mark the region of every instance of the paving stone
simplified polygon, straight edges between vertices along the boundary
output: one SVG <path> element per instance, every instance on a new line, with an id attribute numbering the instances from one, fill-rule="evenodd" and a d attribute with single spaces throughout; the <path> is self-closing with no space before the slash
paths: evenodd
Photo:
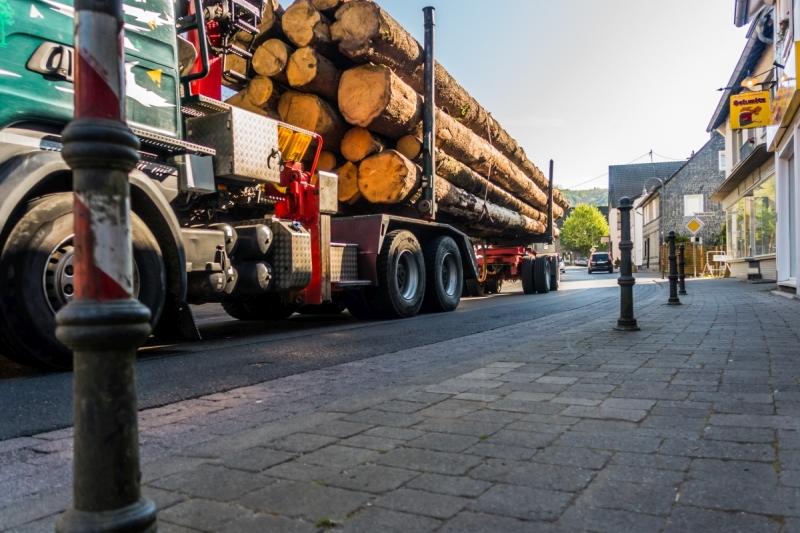
<path id="1" fill-rule="evenodd" d="M 646 437 L 629 434 L 631 433 L 606 434 L 602 434 L 574 431 L 570 431 L 561 435 L 556 442 L 557 445 L 579 447 L 617 451 L 629 451 L 643 453 L 648 453 L 657 451 L 662 441 L 662 438 Z"/>
<path id="2" fill-rule="evenodd" d="M 489 482 L 461 476 L 448 476 L 437 474 L 422 474 L 407 483 L 408 488 L 418 489 L 443 494 L 466 497 L 475 497 L 480 495 L 493 485 Z"/>
<path id="3" fill-rule="evenodd" d="M 439 520 L 414 514 L 403 513 L 383 508 L 371 507 L 360 511 L 352 517 L 340 528 L 336 528 L 336 532 L 351 533 L 426 533 L 437 530 L 443 524 Z"/>
<path id="4" fill-rule="evenodd" d="M 415 439 L 408 442 L 406 446 L 417 448 L 422 448 L 430 450 L 449 452 L 460 452 L 479 442 L 479 438 L 474 436 L 431 432 L 423 435 Z"/>
<path id="5" fill-rule="evenodd" d="M 543 401 L 501 399 L 491 403 L 487 407 L 494 410 L 547 415 L 554 415 L 559 413 L 566 407 L 562 404 L 556 404 Z"/>
<path id="6" fill-rule="evenodd" d="M 589 406 L 590 407 L 598 406 L 602 402 L 598 399 L 588 399 L 580 397 L 563 396 L 563 395 L 550 400 L 554 403 L 569 405 Z"/>
<path id="7" fill-rule="evenodd" d="M 231 522 L 219 530 L 222 533 L 257 533 L 270 532 L 293 533 L 311 533 L 318 532 L 319 528 L 308 522 L 297 520 L 293 520 L 278 516 L 262 515 L 250 515 Z"/>
<path id="8" fill-rule="evenodd" d="M 660 453 L 671 455 L 682 455 L 690 457 L 731 459 L 736 460 L 771 461 L 775 459 L 774 449 L 770 445 L 728 442 L 724 441 L 713 441 L 682 439 L 666 439 L 660 449 Z"/>
<path id="9" fill-rule="evenodd" d="M 482 461 L 479 457 L 469 455 L 448 453 L 419 449 L 402 448 L 391 451 L 379 458 L 377 462 L 385 465 L 425 472 L 454 475 L 461 475 Z"/>
<path id="10" fill-rule="evenodd" d="M 621 398 L 617 397 L 615 398 L 609 398 L 601 403 L 602 408 L 613 409 L 636 410 L 647 410 L 651 408 L 656 404 L 656 400 Z"/>
<path id="11" fill-rule="evenodd" d="M 371 435 L 360 434 L 340 441 L 341 445 L 353 447 L 364 448 L 384 452 L 391 450 L 405 444 L 405 441 L 402 440 L 371 436 Z"/>
<path id="12" fill-rule="evenodd" d="M 272 482 L 269 478 L 256 474 L 214 465 L 201 465 L 195 469 L 178 473 L 149 483 L 157 488 L 178 491 L 197 498 L 206 498 L 224 502 L 234 500 L 249 492 Z"/>
<path id="13" fill-rule="evenodd" d="M 504 424 L 502 423 L 482 422 L 470 420 L 440 419 L 429 419 L 417 425 L 413 429 L 417 430 L 468 435 L 480 437 L 486 435 L 490 435 L 498 431 L 503 428 Z"/>
<path id="14" fill-rule="evenodd" d="M 780 474 L 780 483 L 785 486 L 792 487 L 800 488 L 800 470 L 782 470 Z"/>
<path id="15" fill-rule="evenodd" d="M 188 499 L 188 497 L 178 492 L 159 489 L 145 485 L 142 488 L 142 492 L 144 497 L 154 502 L 159 511 L 163 510 L 176 504 L 184 501 Z"/>
<path id="16" fill-rule="evenodd" d="M 477 479 L 531 487 L 568 492 L 578 491 L 586 487 L 593 477 L 594 473 L 590 470 L 576 467 L 530 462 L 522 462 L 506 460 L 490 460 L 470 471 L 469 476 Z"/>
<path id="17" fill-rule="evenodd" d="M 677 487 L 660 484 L 654 484 L 632 483 L 604 476 L 594 481 L 578 498 L 577 503 L 588 507 L 614 509 L 654 515 L 667 515 L 671 509 L 677 493 Z"/>
<path id="18" fill-rule="evenodd" d="M 661 531 L 665 523 L 665 518 L 621 510 L 591 508 L 583 504 L 575 504 L 564 513 L 559 521 L 559 525 L 566 531 L 589 531 L 601 533 L 637 533 Z"/>
<path id="19" fill-rule="evenodd" d="M 796 450 L 781 450 L 779 453 L 780 468 L 786 470 L 800 470 L 800 451 Z"/>
<path id="20" fill-rule="evenodd" d="M 224 465 L 232 468 L 254 472 L 260 472 L 268 468 L 287 461 L 295 457 L 294 453 L 260 447 L 256 447 L 234 453 L 223 460 Z"/>
<path id="21" fill-rule="evenodd" d="M 347 468 L 373 461 L 380 456 L 380 452 L 363 448 L 359 448 L 337 445 L 331 445 L 308 454 L 301 457 L 299 461 L 306 464 L 315 464 L 321 466 L 339 468 Z"/>
<path id="22" fill-rule="evenodd" d="M 723 484 L 731 482 L 738 484 L 745 483 L 753 485 L 774 485 L 778 483 L 778 477 L 773 464 L 747 461 L 741 461 L 710 459 L 694 459 L 691 464 L 689 478 L 709 481 L 715 480 Z"/>
<path id="23" fill-rule="evenodd" d="M 527 487 L 516 485 L 495 485 L 473 502 L 469 504 L 469 508 L 476 511 L 531 520 L 554 520 L 559 517 L 570 501 L 572 496 L 568 493 Z"/>
<path id="24" fill-rule="evenodd" d="M 557 438 L 557 434 L 547 433 L 538 433 L 526 431 L 517 431 L 509 429 L 504 429 L 484 438 L 484 442 L 495 444 L 500 444 L 509 446 L 524 447 L 535 449 L 542 448 L 552 443 Z"/>
<path id="25" fill-rule="evenodd" d="M 664 533 L 684 533 L 688 531 L 701 531 L 709 533 L 743 533 L 762 532 L 767 533 L 780 531 L 780 524 L 766 517 L 738 512 L 723 512 L 683 506 L 678 506 L 671 514 L 667 521 Z"/>
<path id="26" fill-rule="evenodd" d="M 489 442 L 479 442 L 465 451 L 469 454 L 496 458 L 518 460 L 523 460 L 530 459 L 536 453 L 535 449 L 500 444 L 496 444 Z"/>
<path id="27" fill-rule="evenodd" d="M 524 521 L 514 518 L 489 514 L 477 513 L 470 511 L 465 511 L 448 521 L 446 525 L 440 530 L 440 533 L 532 533 L 541 533 L 547 529 L 547 525 L 541 522 L 536 522 Z"/>
<path id="28" fill-rule="evenodd" d="M 327 487 L 312 483 L 289 481 L 281 481 L 249 494 L 241 500 L 241 504 L 256 511 L 304 518 L 314 523 L 319 520 L 328 519 L 341 522 L 351 513 L 366 503 L 370 498 L 369 494 L 331 487 Z"/>
<path id="29" fill-rule="evenodd" d="M 527 402 L 538 402 L 550 400 L 554 398 L 556 394 L 550 393 L 538 393 L 530 392 L 518 391 L 510 394 L 506 396 L 506 400 L 511 400 Z"/>
<path id="30" fill-rule="evenodd" d="M 539 383 L 553 384 L 566 385 L 572 385 L 578 381 L 578 377 L 570 377 L 554 376 L 545 376 L 537 379 L 536 382 Z"/>
<path id="31" fill-rule="evenodd" d="M 683 481 L 684 477 L 683 472 L 672 470 L 625 465 L 609 464 L 598 474 L 598 478 L 607 479 L 614 482 L 619 481 L 650 484 L 656 484 L 672 486 L 677 486 Z"/>
<path id="32" fill-rule="evenodd" d="M 778 486 L 763 486 L 755 487 L 746 483 L 737 483 L 730 479 L 725 486 L 714 480 L 695 480 L 684 483 L 681 490 L 681 502 L 687 505 L 729 511 L 782 516 L 800 516 L 800 489 Z"/>
<path id="33" fill-rule="evenodd" d="M 210 500 L 193 499 L 178 504 L 159 513 L 159 522 L 166 522 L 203 531 L 218 531 L 234 521 L 253 514 L 237 505 Z"/>
<path id="34" fill-rule="evenodd" d="M 266 446 L 279 450 L 295 453 L 307 453 L 321 448 L 337 441 L 335 437 L 326 436 L 307 433 L 297 433 L 269 442 Z"/>
<path id="35" fill-rule="evenodd" d="M 551 446 L 534 455 L 533 460 L 537 462 L 574 466 L 593 469 L 599 469 L 603 467 L 611 456 L 611 453 L 602 451 L 585 448 L 566 446 Z"/>
<path id="36" fill-rule="evenodd" d="M 379 498 L 373 504 L 377 506 L 388 508 L 398 511 L 413 513 L 435 518 L 446 519 L 451 517 L 458 513 L 471 500 L 455 496 L 438 494 L 420 490 L 403 488 L 396 490 Z"/>
<path id="37" fill-rule="evenodd" d="M 407 414 L 416 412 L 426 408 L 426 404 L 422 404 L 418 402 L 414 402 L 394 399 L 376 405 L 372 408 L 381 411 L 403 413 Z"/>
<path id="38" fill-rule="evenodd" d="M 498 394 L 480 393 L 465 392 L 455 396 L 454 399 L 459 400 L 467 401 L 486 402 L 492 402 L 502 397 Z"/>
<path id="39" fill-rule="evenodd" d="M 345 420 L 365 424 L 390 426 L 402 428 L 406 428 L 420 422 L 423 418 L 417 414 L 395 413 L 381 411 L 374 409 L 369 409 L 348 415 Z"/>
<path id="40" fill-rule="evenodd" d="M 353 490 L 372 493 L 382 493 L 396 489 L 419 475 L 418 473 L 408 470 L 376 465 L 362 465 L 324 476 L 320 481 L 327 485 Z"/>
<path id="41" fill-rule="evenodd" d="M 717 440 L 748 443 L 770 443 L 776 440 L 775 432 L 771 429 L 733 427 L 713 426 L 707 426 L 703 432 L 703 438 L 710 440 Z"/>
<path id="42" fill-rule="evenodd" d="M 586 418 L 608 419 L 615 420 L 625 420 L 635 422 L 642 420 L 647 416 L 647 412 L 643 410 L 635 410 L 612 408 L 605 408 L 601 406 L 596 407 L 574 406 L 570 406 L 560 413 L 564 416 L 570 416 Z"/>
<path id="43" fill-rule="evenodd" d="M 318 482 L 330 476 L 339 474 L 340 470 L 332 467 L 314 465 L 291 461 L 267 469 L 264 474 L 271 477 L 300 481 L 309 481 Z"/>
<path id="44" fill-rule="evenodd" d="M 796 431 L 800 431 L 800 418 L 796 417 L 776 415 L 771 416 L 767 416 L 744 414 L 715 414 L 710 417 L 710 425 L 733 426 L 782 429 Z"/>
<path id="45" fill-rule="evenodd" d="M 400 428 L 388 426 L 377 426 L 365 432 L 364 435 L 406 441 L 411 440 L 420 436 L 424 433 L 423 432 L 415 429 Z"/>
<path id="46" fill-rule="evenodd" d="M 355 423 L 342 420 L 334 420 L 319 425 L 309 429 L 308 432 L 314 434 L 332 437 L 345 438 L 361 433 L 371 428 L 373 425 Z"/>

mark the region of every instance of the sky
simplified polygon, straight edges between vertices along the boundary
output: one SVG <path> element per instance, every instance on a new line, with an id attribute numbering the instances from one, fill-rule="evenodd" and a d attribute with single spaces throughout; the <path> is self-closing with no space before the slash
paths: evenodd
<path id="1" fill-rule="evenodd" d="M 734 0 L 410 0 L 377 0 L 402 25 L 422 42 L 423 30 L 422 7 L 433 4 L 437 9 L 436 55 L 440 63 L 515 137 L 534 163 L 544 170 L 550 158 L 555 160 L 555 182 L 563 188 L 607 187 L 607 165 L 650 160 L 646 154 L 653 149 L 655 161 L 686 158 L 708 140 L 707 126 L 721 95 L 716 89 L 725 86 L 744 47 L 746 29 L 733 26 Z"/>

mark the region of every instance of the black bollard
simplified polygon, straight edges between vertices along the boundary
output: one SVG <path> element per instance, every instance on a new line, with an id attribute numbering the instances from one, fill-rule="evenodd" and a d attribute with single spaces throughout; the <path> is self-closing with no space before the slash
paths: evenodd
<path id="1" fill-rule="evenodd" d="M 640 329 L 634 316 L 633 291 L 635 280 L 632 274 L 632 262 L 631 253 L 633 246 L 630 234 L 630 212 L 632 208 L 632 203 L 629 197 L 620 198 L 619 210 L 621 225 L 621 238 L 619 246 L 621 253 L 620 274 L 618 281 L 620 288 L 620 316 L 615 329 L 622 331 L 636 331 Z"/>
<path id="2" fill-rule="evenodd" d="M 681 305 L 680 299 L 678 297 L 678 277 L 676 250 L 676 236 L 674 231 L 670 231 L 667 238 L 669 249 L 669 294 L 668 305 Z"/>
<path id="3" fill-rule="evenodd" d="M 678 248 L 678 254 L 679 276 L 679 295 L 687 295 L 685 280 L 686 276 L 685 275 L 685 244 L 680 244 Z"/>

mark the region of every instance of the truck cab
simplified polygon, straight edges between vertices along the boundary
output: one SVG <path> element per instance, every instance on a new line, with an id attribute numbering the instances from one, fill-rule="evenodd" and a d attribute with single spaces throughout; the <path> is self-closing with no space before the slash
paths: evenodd
<path id="1" fill-rule="evenodd" d="M 150 308 L 155 333 L 164 338 L 200 339 L 189 305 L 218 301 L 235 319 L 268 321 L 285 318 L 300 309 L 347 309 L 358 318 L 410 317 L 423 310 L 450 311 L 458 306 L 464 281 L 477 277 L 475 257 L 469 237 L 448 225 L 385 213 L 352 217 L 338 216 L 337 175 L 315 170 L 325 140 L 315 134 L 220 101 L 225 86 L 235 91 L 248 73 L 231 76 L 224 71 L 225 54 L 245 52 L 229 49 L 228 38 L 239 31 L 257 32 L 261 0 L 125 0 L 125 41 L 126 119 L 141 143 L 140 162 L 130 175 L 135 295 Z M 0 353 L 23 363 L 46 369 L 68 369 L 72 354 L 54 337 L 55 313 L 73 298 L 71 172 L 61 157 L 61 131 L 73 116 L 73 6 L 71 0 L 0 0 L 0 102 L 0 236 Z M 219 6 L 225 20 L 206 20 L 211 4 Z M 212 40 L 207 29 L 212 22 L 215 33 Z"/>

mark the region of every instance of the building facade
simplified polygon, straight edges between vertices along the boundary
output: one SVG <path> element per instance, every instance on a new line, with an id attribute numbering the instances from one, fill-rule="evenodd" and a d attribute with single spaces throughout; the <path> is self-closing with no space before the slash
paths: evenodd
<path id="1" fill-rule="evenodd" d="M 711 197 L 722 204 L 726 218 L 726 255 L 731 274 L 739 279 L 771 281 L 779 280 L 782 274 L 778 264 L 778 180 L 774 150 L 779 143 L 772 127 L 735 127 L 737 117 L 731 117 L 731 97 L 747 99 L 752 90 L 768 89 L 775 97 L 777 74 L 775 64 L 779 61 L 775 54 L 775 12 L 785 8 L 752 2 L 737 2 L 737 25 L 749 24 L 746 44 L 709 125 L 709 131 L 716 131 L 725 136 L 725 154 L 726 170 L 725 179 Z"/>

